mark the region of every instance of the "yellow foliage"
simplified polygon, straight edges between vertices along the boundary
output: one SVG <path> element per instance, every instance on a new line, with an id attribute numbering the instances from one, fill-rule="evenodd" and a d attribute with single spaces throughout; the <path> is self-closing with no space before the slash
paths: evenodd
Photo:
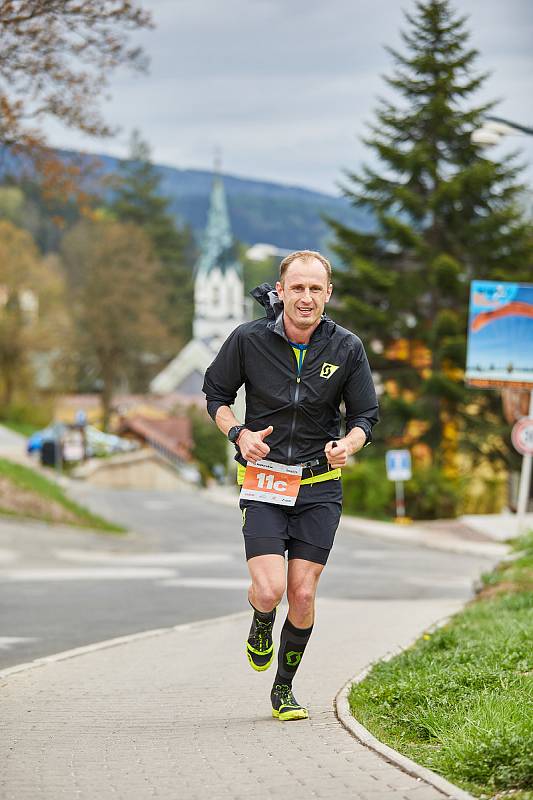
<path id="1" fill-rule="evenodd" d="M 427 431 L 430 426 L 429 422 L 421 420 L 410 420 L 407 424 L 405 429 L 404 438 L 406 441 L 413 442 L 417 441 Z"/>
<path id="2" fill-rule="evenodd" d="M 411 365 L 417 369 L 423 369 L 431 366 L 432 362 L 432 358 L 431 351 L 423 344 L 419 342 L 415 342 L 411 349 L 411 356 L 410 361 Z"/>
<path id="3" fill-rule="evenodd" d="M 396 381 L 391 379 L 387 379 L 389 380 L 384 381 L 384 387 L 386 392 L 391 398 L 395 399 L 399 397 L 399 390 L 398 385 Z"/>
<path id="4" fill-rule="evenodd" d="M 418 442 L 412 446 L 411 451 L 412 458 L 415 465 L 421 467 L 429 467 L 432 462 L 432 451 L 428 444 Z"/>
<path id="5" fill-rule="evenodd" d="M 458 367 L 448 362 L 444 362 L 442 366 L 442 371 L 445 376 L 449 379 L 453 381 L 458 383 L 463 381 L 465 372 L 464 369 Z"/>
<path id="6" fill-rule="evenodd" d="M 408 360 L 410 349 L 408 339 L 403 338 L 392 341 L 386 348 L 385 353 L 386 359 L 404 361 Z"/>

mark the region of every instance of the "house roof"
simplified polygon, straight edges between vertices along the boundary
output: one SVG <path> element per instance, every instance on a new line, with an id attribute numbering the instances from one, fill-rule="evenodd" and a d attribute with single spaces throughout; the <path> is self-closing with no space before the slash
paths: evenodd
<path id="1" fill-rule="evenodd" d="M 164 419 L 155 419 L 139 415 L 124 418 L 121 422 L 120 433 L 132 432 L 156 449 L 164 451 L 186 461 L 190 458 L 190 452 L 193 444 L 190 420 L 186 416 L 179 417 L 175 416 Z"/>

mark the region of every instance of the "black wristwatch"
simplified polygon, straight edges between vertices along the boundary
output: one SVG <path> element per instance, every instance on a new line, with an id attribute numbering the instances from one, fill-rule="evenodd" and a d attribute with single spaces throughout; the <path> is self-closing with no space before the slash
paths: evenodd
<path id="1" fill-rule="evenodd" d="M 231 443 L 236 444 L 238 437 L 242 430 L 247 427 L 244 425 L 236 425 L 231 428 L 228 432 L 227 437 Z"/>

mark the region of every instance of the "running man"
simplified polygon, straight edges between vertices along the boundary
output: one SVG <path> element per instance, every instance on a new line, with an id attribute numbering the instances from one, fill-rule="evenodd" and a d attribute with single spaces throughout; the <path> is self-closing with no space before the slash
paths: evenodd
<path id="1" fill-rule="evenodd" d="M 267 670 L 274 658 L 273 627 L 277 607 L 287 590 L 288 614 L 281 631 L 277 671 L 271 692 L 272 714 L 282 721 L 308 718 L 308 709 L 298 703 L 292 692 L 292 683 L 313 628 L 316 588 L 332 546 L 342 510 L 341 470 L 349 457 L 371 441 L 372 427 L 378 420 L 378 405 L 368 361 L 360 338 L 325 316 L 324 309 L 332 294 L 330 261 L 316 251 L 296 251 L 282 260 L 275 291 L 265 283 L 251 293 L 266 310 L 266 317 L 240 325 L 230 334 L 206 373 L 203 389 L 207 399 L 207 410 L 223 434 L 237 447 L 238 483 L 253 487 L 252 498 L 240 499 L 246 559 L 252 581 L 248 594 L 254 615 L 246 646 L 249 663 L 255 671 Z M 246 393 L 246 417 L 243 425 L 230 409 L 242 384 Z M 346 435 L 340 439 L 340 406 L 344 400 L 346 411 Z M 296 466 L 296 476 L 287 477 L 286 465 Z"/>

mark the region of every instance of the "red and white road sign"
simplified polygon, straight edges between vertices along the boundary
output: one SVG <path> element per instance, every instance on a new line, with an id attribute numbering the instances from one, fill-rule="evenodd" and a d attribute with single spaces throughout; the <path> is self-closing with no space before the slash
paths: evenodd
<path id="1" fill-rule="evenodd" d="M 523 455 L 533 455 L 533 417 L 523 417 L 515 423 L 512 430 L 511 437 L 513 445 L 518 452 Z"/>

